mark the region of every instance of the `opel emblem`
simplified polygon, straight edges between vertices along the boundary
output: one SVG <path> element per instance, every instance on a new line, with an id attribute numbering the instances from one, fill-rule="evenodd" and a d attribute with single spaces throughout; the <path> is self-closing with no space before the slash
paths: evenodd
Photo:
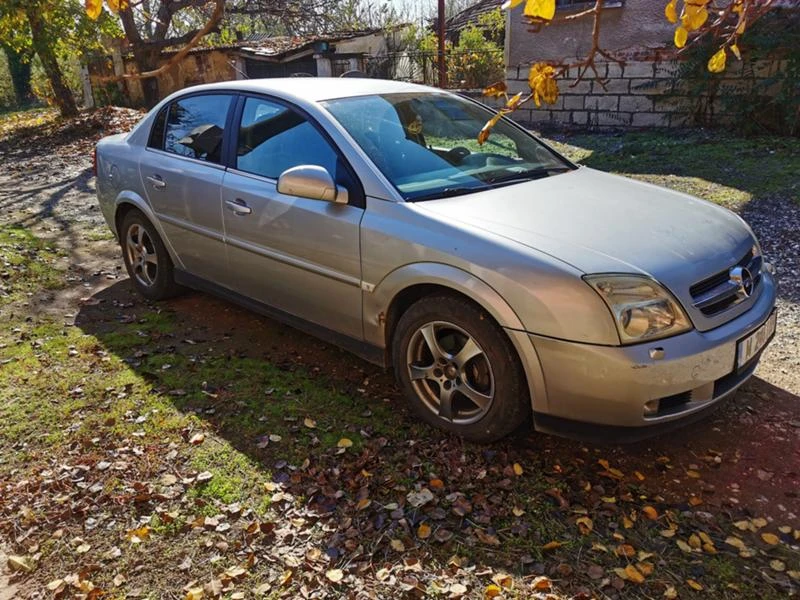
<path id="1" fill-rule="evenodd" d="M 753 290 L 753 279 L 751 273 L 746 267 L 737 266 L 730 269 L 729 274 L 729 281 L 737 288 L 737 292 L 742 298 L 746 298 L 750 296 Z"/>

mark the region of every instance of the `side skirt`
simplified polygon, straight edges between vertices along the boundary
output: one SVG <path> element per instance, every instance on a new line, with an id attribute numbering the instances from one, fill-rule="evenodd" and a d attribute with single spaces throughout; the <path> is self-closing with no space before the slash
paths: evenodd
<path id="1" fill-rule="evenodd" d="M 255 312 L 274 319 L 349 352 L 369 362 L 384 368 L 388 366 L 386 361 L 384 349 L 308 321 L 291 314 L 235 292 L 224 287 L 176 268 L 174 272 L 175 281 L 181 285 L 217 296 Z"/>

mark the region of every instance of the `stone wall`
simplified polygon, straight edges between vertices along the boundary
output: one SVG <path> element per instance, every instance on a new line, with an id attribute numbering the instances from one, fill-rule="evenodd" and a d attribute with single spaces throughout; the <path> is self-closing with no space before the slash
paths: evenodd
<path id="1" fill-rule="evenodd" d="M 698 102 L 690 93 L 695 86 L 685 79 L 676 77 L 680 64 L 675 60 L 641 59 L 627 60 L 624 67 L 614 63 L 598 63 L 598 71 L 605 84 L 597 80 L 574 82 L 574 77 L 566 77 L 559 81 L 560 95 L 555 105 L 543 105 L 538 109 L 530 102 L 513 114 L 515 120 L 540 127 L 550 125 L 599 129 L 665 127 L 678 127 L 690 124 Z M 726 72 L 719 77 L 718 89 L 729 94 L 732 87 L 738 93 L 746 93 L 758 81 L 774 77 L 785 67 L 785 63 L 777 59 L 752 62 L 739 62 L 731 57 Z M 506 76 L 510 94 L 529 91 L 527 79 L 529 64 L 507 68 Z M 726 124 L 725 104 L 717 97 L 702 97 L 702 103 L 707 113 L 706 117 L 716 125 Z"/>

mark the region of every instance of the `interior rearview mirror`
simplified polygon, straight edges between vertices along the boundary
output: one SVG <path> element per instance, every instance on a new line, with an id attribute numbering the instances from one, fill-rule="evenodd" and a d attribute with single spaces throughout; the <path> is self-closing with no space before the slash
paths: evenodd
<path id="1" fill-rule="evenodd" d="M 348 202 L 347 190 L 341 186 L 336 185 L 330 173 L 324 167 L 313 165 L 300 165 L 286 170 L 278 177 L 277 191 L 282 194 L 290 195 L 305 198 L 344 204 Z"/>

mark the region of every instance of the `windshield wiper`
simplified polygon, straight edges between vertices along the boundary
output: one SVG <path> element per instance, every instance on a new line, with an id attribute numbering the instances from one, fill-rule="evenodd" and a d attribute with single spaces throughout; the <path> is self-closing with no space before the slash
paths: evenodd
<path id="1" fill-rule="evenodd" d="M 543 168 L 514 173 L 502 176 L 498 176 L 486 179 L 485 183 L 495 186 L 498 184 L 513 184 L 547 177 L 554 173 L 561 173 L 572 169 L 566 166 L 557 166 L 553 167 Z"/>
<path id="2" fill-rule="evenodd" d="M 489 186 L 460 186 L 458 187 L 449 187 L 433 192 L 410 198 L 409 201 L 415 202 L 420 201 L 452 197 L 458 196 L 489 189 Z"/>

